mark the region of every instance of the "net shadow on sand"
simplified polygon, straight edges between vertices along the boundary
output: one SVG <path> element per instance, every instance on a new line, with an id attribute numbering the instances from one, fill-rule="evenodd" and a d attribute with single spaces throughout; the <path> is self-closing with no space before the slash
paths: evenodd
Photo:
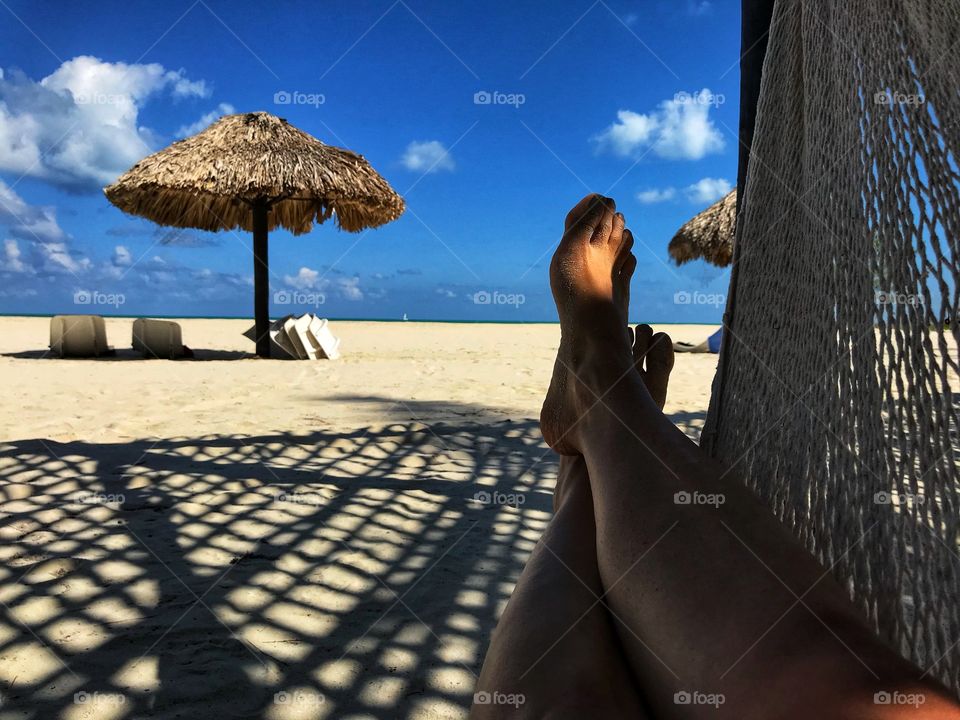
<path id="1" fill-rule="evenodd" d="M 3 711 L 27 718 L 49 718 L 90 711 L 97 717 L 464 717 L 490 634 L 529 555 L 550 517 L 556 462 L 532 420 L 484 423 L 441 420 L 425 424 L 409 417 L 437 407 L 437 402 L 415 407 L 378 398 L 356 398 L 357 402 L 382 403 L 387 423 L 343 433 L 220 435 L 111 444 L 33 439 L 0 444 L 0 525 L 3 535 L 3 578 L 0 582 L 0 646 Z M 476 416 L 482 407 L 441 403 L 450 413 Z"/>

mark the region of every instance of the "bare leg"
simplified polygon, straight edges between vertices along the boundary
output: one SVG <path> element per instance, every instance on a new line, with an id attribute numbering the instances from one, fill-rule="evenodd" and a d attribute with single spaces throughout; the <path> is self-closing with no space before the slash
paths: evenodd
<path id="1" fill-rule="evenodd" d="M 602 592 L 597 565 L 592 499 L 584 461 L 581 457 L 563 457 L 561 463 L 556 496 L 557 512 L 527 563 L 492 638 L 477 686 L 470 718 L 648 718 L 607 613 L 599 599 Z"/>
<path id="2" fill-rule="evenodd" d="M 562 456 L 554 496 L 554 517 L 529 560 L 493 636 L 477 686 L 471 717 L 563 717 L 646 718 L 640 697 L 612 625 L 612 619 L 601 601 L 602 590 L 596 559 L 594 512 L 585 460 L 581 457 Z M 625 336 L 633 341 L 635 365 L 651 388 L 665 396 L 669 372 L 663 359 L 663 343 L 651 354 L 652 330 L 641 324 L 633 334 L 626 328 Z M 621 269 L 616 281 L 618 301 L 625 315 L 628 304 L 630 281 L 636 266 L 635 258 Z M 496 704 L 495 700 L 506 702 L 513 698 L 515 705 Z"/>
<path id="3" fill-rule="evenodd" d="M 563 334 L 551 385 L 540 420 L 545 439 L 561 453 L 580 453 L 586 458 L 596 518 L 598 567 L 610 609 L 630 626 L 631 632 L 618 632 L 632 669 L 657 716 L 728 718 L 960 718 L 960 708 L 948 694 L 876 639 L 839 586 L 742 484 L 722 474 L 660 411 L 633 367 L 630 347 L 622 331 L 626 319 L 614 292 L 614 280 L 629 255 L 629 238 L 611 200 L 590 195 L 568 215 L 564 237 L 551 263 L 551 280 Z M 920 707 L 874 704 L 875 692 L 920 693 L 925 701 Z M 676 704 L 686 693 L 700 693 L 704 703 Z M 683 504 L 697 493 L 715 495 Z"/>

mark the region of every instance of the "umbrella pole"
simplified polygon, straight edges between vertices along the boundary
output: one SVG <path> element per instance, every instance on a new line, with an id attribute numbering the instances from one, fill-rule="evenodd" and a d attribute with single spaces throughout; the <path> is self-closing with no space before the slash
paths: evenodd
<path id="1" fill-rule="evenodd" d="M 252 210 L 253 245 L 254 261 L 254 303 L 256 346 L 256 353 L 260 358 L 270 358 L 269 313 L 269 282 L 268 259 L 268 217 L 269 207 L 265 199 L 253 202 Z"/>

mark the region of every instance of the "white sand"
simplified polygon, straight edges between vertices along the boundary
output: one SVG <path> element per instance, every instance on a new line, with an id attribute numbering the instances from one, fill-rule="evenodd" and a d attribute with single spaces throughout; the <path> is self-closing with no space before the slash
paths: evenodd
<path id="1" fill-rule="evenodd" d="M 0 324 L 3 417 L 0 421 L 0 598 L 5 612 L 0 621 L 0 719 L 66 717 L 459 718 L 465 716 L 489 634 L 526 559 L 548 519 L 556 465 L 535 424 L 558 340 L 558 326 L 333 322 L 345 355 L 341 361 L 310 363 L 240 359 L 253 345 L 240 336 L 248 321 L 183 320 L 183 340 L 210 361 L 76 360 L 41 358 L 47 342 L 47 319 L 2 317 Z M 666 411 L 695 438 L 705 415 L 716 355 L 683 355 L 678 357 Z M 110 344 L 128 349 L 132 320 L 107 320 Z M 664 326 L 676 339 L 699 342 L 715 329 L 709 326 Z M 477 492 L 519 496 L 521 506 L 485 505 L 472 499 Z"/>

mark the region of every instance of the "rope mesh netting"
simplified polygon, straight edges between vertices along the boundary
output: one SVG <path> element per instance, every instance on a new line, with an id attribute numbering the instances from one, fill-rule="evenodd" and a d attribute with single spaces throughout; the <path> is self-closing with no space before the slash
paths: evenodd
<path id="1" fill-rule="evenodd" d="M 741 204 L 725 344 L 702 443 L 743 478 L 847 588 L 882 636 L 926 671 L 960 692 L 960 592 L 958 436 L 958 238 L 960 234 L 960 4 L 953 0 L 777 0 L 771 24 L 745 190 Z"/>

